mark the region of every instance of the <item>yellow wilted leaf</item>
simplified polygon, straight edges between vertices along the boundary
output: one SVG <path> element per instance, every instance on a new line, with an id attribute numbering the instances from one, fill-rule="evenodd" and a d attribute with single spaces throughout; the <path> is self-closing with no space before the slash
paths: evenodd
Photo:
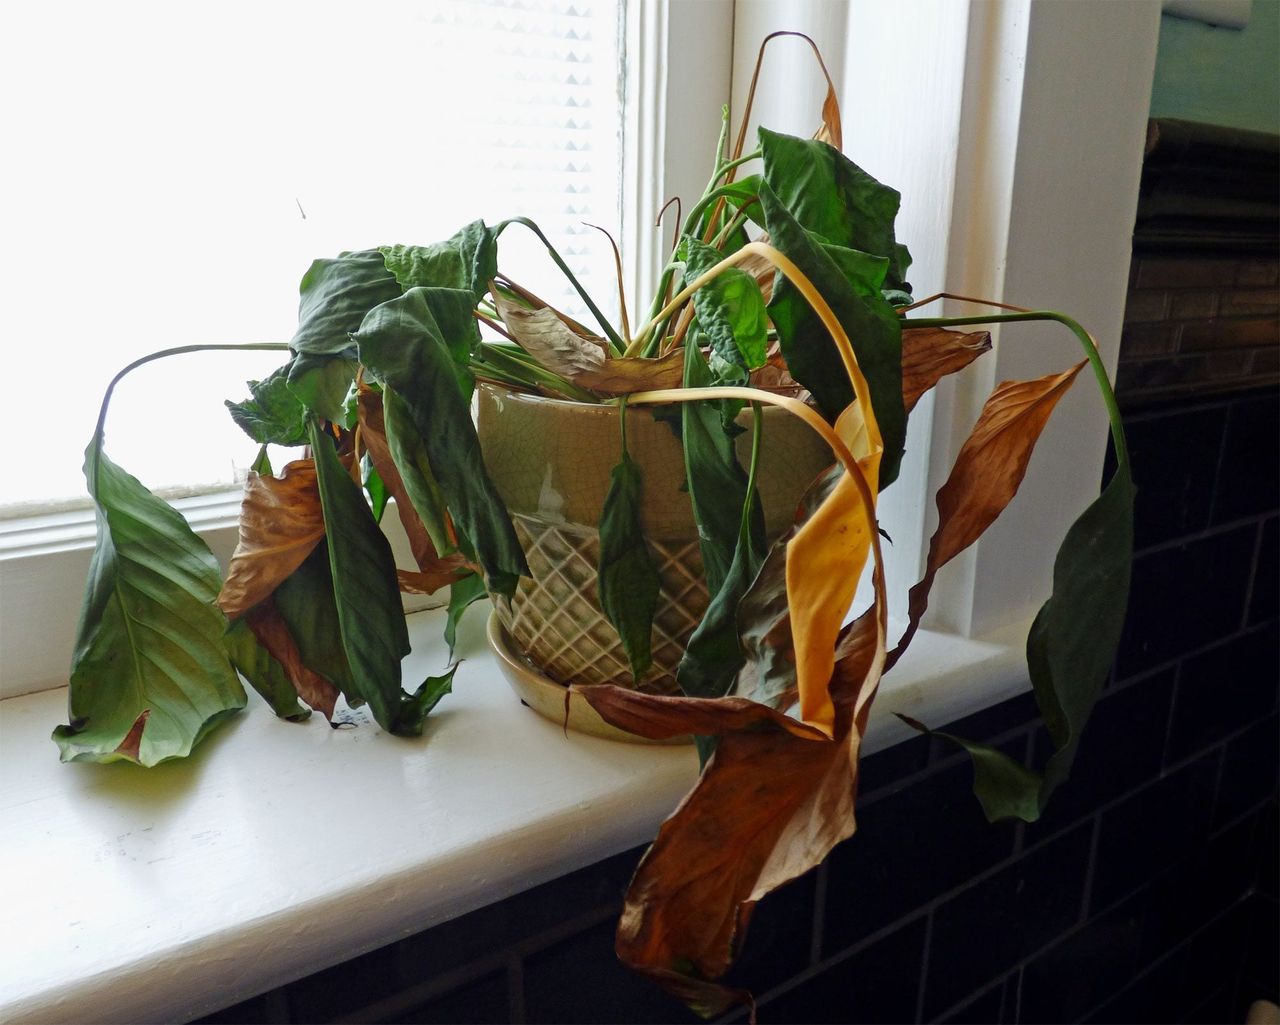
<path id="1" fill-rule="evenodd" d="M 866 565 L 875 528 L 874 509 L 867 507 L 851 474 L 845 473 L 832 491 L 797 532 L 787 547 L 786 584 L 796 658 L 800 719 L 832 736 L 835 714 L 828 687 L 835 661 L 834 645 Z M 835 430 L 857 460 L 874 502 L 883 447 L 870 405 L 853 402 L 837 419 Z"/>

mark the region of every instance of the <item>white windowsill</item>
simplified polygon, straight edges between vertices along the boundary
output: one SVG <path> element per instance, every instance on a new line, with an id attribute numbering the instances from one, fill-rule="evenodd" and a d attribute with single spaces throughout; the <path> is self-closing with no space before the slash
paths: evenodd
<path id="1" fill-rule="evenodd" d="M 564 732 L 520 705 L 501 676 L 484 640 L 482 605 L 462 623 L 455 690 L 432 715 L 424 738 L 402 741 L 371 726 L 331 731 L 317 715 L 301 726 L 276 721 L 257 698 L 189 759 L 144 771 L 129 765 L 61 765 L 48 732 L 65 717 L 65 689 L 0 701 L 0 876 L 10 881 L 0 957 L 0 1021 L 178 1021 L 201 1016 L 649 840 L 696 778 L 694 750 L 617 743 Z M 880 750 L 910 734 L 890 713 L 905 711 L 937 726 L 1027 689 L 1021 646 L 1024 624 L 991 640 L 971 641 L 924 631 L 881 688 L 864 751 Z M 406 679 L 438 671 L 444 660 L 439 612 L 409 617 L 415 652 L 406 661 Z"/>

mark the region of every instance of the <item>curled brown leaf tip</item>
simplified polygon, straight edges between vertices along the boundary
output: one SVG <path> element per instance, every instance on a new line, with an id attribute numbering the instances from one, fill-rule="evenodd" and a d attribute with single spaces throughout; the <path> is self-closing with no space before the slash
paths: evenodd
<path id="1" fill-rule="evenodd" d="M 138 761 L 140 757 L 140 747 L 142 736 L 151 713 L 151 709 L 147 708 L 140 713 L 116 749 L 117 753 L 133 761 Z"/>
<path id="2" fill-rule="evenodd" d="M 904 405 L 909 414 L 921 397 L 945 376 L 963 369 L 992 347 L 989 331 L 961 332 L 943 328 L 908 328 L 902 331 L 902 382 Z"/>

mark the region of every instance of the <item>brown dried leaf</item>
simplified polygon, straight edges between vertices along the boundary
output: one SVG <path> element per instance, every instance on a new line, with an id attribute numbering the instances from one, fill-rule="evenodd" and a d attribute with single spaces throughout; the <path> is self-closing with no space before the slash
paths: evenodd
<path id="1" fill-rule="evenodd" d="M 264 476 L 251 472 L 246 482 L 239 523 L 239 541 L 231 559 L 217 603 L 230 620 L 235 620 L 266 598 L 303 563 L 324 535 L 324 524 L 314 464 L 309 458 L 287 463 L 280 476 Z"/>
<path id="2" fill-rule="evenodd" d="M 602 363 L 598 370 L 580 373 L 573 379 L 575 383 L 598 392 L 615 395 L 628 394 L 641 391 L 680 387 L 683 379 L 684 354 L 682 349 L 675 349 L 658 358 L 625 357 L 609 358 Z"/>
<path id="3" fill-rule="evenodd" d="M 472 571 L 466 566 L 464 561 L 460 561 L 458 565 L 433 571 L 421 571 L 417 572 L 397 569 L 397 577 L 400 590 L 404 593 L 429 595 L 446 586 L 453 584 Z M 442 565 L 460 557 L 456 555 L 440 560 Z"/>
<path id="4" fill-rule="evenodd" d="M 924 393 L 936 385 L 942 377 L 960 371 L 991 348 L 990 333 L 984 331 L 967 333 L 941 328 L 908 328 L 902 331 L 902 374 L 904 405 L 909 414 Z"/>
<path id="5" fill-rule="evenodd" d="M 605 362 L 607 347 L 605 340 L 599 337 L 580 334 L 571 328 L 551 308 L 529 309 L 507 298 L 498 291 L 493 294 L 494 304 L 512 337 L 546 369 L 576 383 L 582 374 L 599 371 Z"/>
<path id="6" fill-rule="evenodd" d="M 822 108 L 822 123 L 813 138 L 827 143 L 837 150 L 843 150 L 841 118 L 838 99 L 833 85 L 828 75 L 828 89 Z M 826 75 L 825 63 L 822 69 Z"/>
<path id="7" fill-rule="evenodd" d="M 854 795 L 857 756 L 866 716 L 859 698 L 874 692 L 885 652 L 878 618 L 873 611 L 845 630 L 831 688 L 836 701 L 835 737 L 832 741 L 807 739 L 789 730 L 751 730 L 724 735 L 697 785 L 663 826 L 632 880 L 617 936 L 617 952 L 624 961 L 654 978 L 675 995 L 683 996 L 690 969 L 707 980 L 720 977 L 741 945 L 751 906 L 769 892 L 820 863 L 833 846 L 854 832 Z M 720 989 L 726 1007 L 737 995 Z"/>
<path id="8" fill-rule="evenodd" d="M 826 740 L 822 732 L 769 707 L 742 697 L 694 698 L 649 694 L 612 685 L 573 686 L 610 725 L 649 739 L 660 740 L 689 734 L 720 735 L 747 730 L 781 729 L 807 739 Z"/>
<path id="9" fill-rule="evenodd" d="M 929 591 L 939 569 L 981 536 L 1013 498 L 1024 476 L 1035 445 L 1053 410 L 1086 363 L 1082 362 L 1066 371 L 1029 381 L 1008 381 L 1000 383 L 989 397 L 971 433 L 960 450 L 949 477 L 935 497 L 940 521 L 930 543 L 924 576 L 909 592 L 909 624 L 899 643 L 887 659 L 890 668 L 907 648 L 928 605 Z"/>
<path id="10" fill-rule="evenodd" d="M 339 691 L 332 683 L 307 667 L 288 627 L 276 608 L 273 598 L 268 598 L 252 610 L 246 618 L 246 623 L 262 647 L 281 665 L 299 697 L 311 708 L 322 713 L 331 722 Z"/>

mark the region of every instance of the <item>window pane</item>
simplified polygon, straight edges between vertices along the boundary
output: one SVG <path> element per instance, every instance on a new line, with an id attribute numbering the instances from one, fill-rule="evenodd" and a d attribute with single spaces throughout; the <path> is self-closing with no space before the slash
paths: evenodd
<path id="1" fill-rule="evenodd" d="M 361 3 L 51 3 L 6 5 L 0 17 L 0 84 L 6 97 L 0 126 L 11 161 L 0 216 L 5 238 L 1 306 L 10 371 L 23 368 L 8 401 L 22 430 L 23 463 L 3 476 L 0 506 L 81 495 L 80 462 L 105 384 L 120 365 L 155 349 L 201 342 L 288 341 L 295 325 L 298 281 L 313 258 L 385 243 L 435 242 L 477 216 L 491 222 L 521 213 L 538 221 L 607 312 L 615 306 L 611 250 L 586 221 L 617 230 L 619 183 L 619 0 L 379 0 Z M 222 399 L 243 397 L 245 378 L 262 376 L 283 359 L 279 354 L 211 354 L 170 360 L 139 372 L 119 390 L 108 424 L 108 451 L 152 487 L 225 483 L 252 460 L 253 448 L 222 411 Z M 515 226 L 502 236 L 503 270 L 529 288 L 582 317 L 581 305 L 531 235 Z"/>

